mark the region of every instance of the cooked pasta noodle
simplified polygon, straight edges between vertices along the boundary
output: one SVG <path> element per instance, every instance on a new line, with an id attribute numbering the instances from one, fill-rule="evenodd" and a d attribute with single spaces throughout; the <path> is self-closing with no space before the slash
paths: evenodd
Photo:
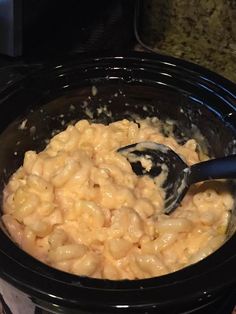
<path id="1" fill-rule="evenodd" d="M 124 156 L 117 152 L 117 148 L 130 144 L 143 141 L 153 141 L 170 146 L 173 150 L 184 158 L 189 165 L 200 161 L 196 148 L 198 143 L 192 138 L 182 146 L 172 137 L 163 135 L 158 127 L 152 123 L 152 119 L 145 119 L 136 123 L 124 119 L 107 125 L 91 123 L 83 119 L 52 138 L 44 151 L 37 153 L 31 150 L 25 153 L 23 165 L 13 174 L 4 190 L 4 213 L 2 219 L 12 238 L 24 250 L 48 265 L 73 274 L 116 280 L 147 278 L 161 275 L 175 271 L 204 258 L 218 248 L 225 241 L 225 234 L 229 218 L 229 211 L 233 205 L 232 197 L 224 182 L 198 184 L 190 189 L 179 209 L 169 216 L 163 213 L 165 191 L 160 187 L 161 180 L 153 180 L 147 176 L 137 176 Z"/>

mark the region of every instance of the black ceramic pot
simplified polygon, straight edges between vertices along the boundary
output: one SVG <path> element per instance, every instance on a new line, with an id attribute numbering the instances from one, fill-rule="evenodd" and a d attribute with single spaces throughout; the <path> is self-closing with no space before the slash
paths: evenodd
<path id="1" fill-rule="evenodd" d="M 0 93 L 1 114 L 0 119 L 0 145 L 1 149 L 0 160 L 1 192 L 9 176 L 21 165 L 24 152 L 29 149 L 39 151 L 45 147 L 45 141 L 55 132 L 63 130 L 66 124 L 81 119 L 86 118 L 105 123 L 123 118 L 156 116 L 163 120 L 170 119 L 179 121 L 174 132 L 180 141 L 194 137 L 198 134 L 202 147 L 215 157 L 224 156 L 236 152 L 236 85 L 201 67 L 169 57 L 139 53 L 133 53 L 122 57 L 77 57 L 57 62 L 53 65 L 43 67 L 18 82 L 13 83 Z M 236 225 L 236 213 L 233 211 L 228 232 L 228 239 L 222 247 L 205 259 L 184 269 L 171 274 L 152 279 L 113 281 L 79 277 L 62 272 L 43 264 L 24 252 L 11 241 L 2 228 L 0 234 L 0 286 L 9 301 L 9 295 L 15 295 L 27 304 L 28 310 L 20 313 L 34 313 L 33 304 L 55 313 L 211 313 L 220 313 L 221 307 L 236 287 L 236 236 L 234 232 Z"/>

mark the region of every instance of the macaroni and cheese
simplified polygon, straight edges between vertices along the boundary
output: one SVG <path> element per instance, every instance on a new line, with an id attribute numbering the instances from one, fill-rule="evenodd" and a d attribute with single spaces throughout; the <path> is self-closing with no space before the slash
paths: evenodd
<path id="1" fill-rule="evenodd" d="M 13 174 L 5 188 L 3 205 L 4 209 L 3 221 L 11 237 L 22 249 L 43 262 L 62 271 L 98 278 L 106 278 L 114 280 L 147 278 L 170 273 L 203 259 L 215 250 L 224 242 L 229 218 L 229 211 L 233 205 L 233 199 L 224 182 L 211 182 L 199 184 L 192 187 L 177 210 L 169 216 L 163 213 L 165 192 L 158 183 L 147 176 L 138 176 L 133 172 L 130 164 L 125 157 L 118 153 L 117 149 L 126 145 L 143 141 L 151 141 L 167 145 L 184 158 L 189 165 L 200 162 L 196 141 L 192 138 L 183 145 L 178 144 L 173 136 L 164 136 L 156 125 L 154 126 L 151 119 L 142 120 L 137 123 L 125 119 L 107 125 L 92 123 L 84 119 L 73 125 L 69 125 L 66 130 L 53 137 L 43 152 L 28 151 L 25 153 L 23 165 Z"/>

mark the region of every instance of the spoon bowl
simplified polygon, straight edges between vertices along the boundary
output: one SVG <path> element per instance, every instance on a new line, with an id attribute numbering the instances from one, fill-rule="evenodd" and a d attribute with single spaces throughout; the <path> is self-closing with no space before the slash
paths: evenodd
<path id="1" fill-rule="evenodd" d="M 190 186 L 195 183 L 215 179 L 232 179 L 236 178 L 236 155 L 231 155 L 226 157 L 214 159 L 198 163 L 191 166 L 188 166 L 184 160 L 170 148 L 165 145 L 147 141 L 133 144 L 118 149 L 118 152 L 125 156 L 130 163 L 134 172 L 138 175 L 148 175 L 153 179 L 162 174 L 164 179 L 161 187 L 165 190 L 165 200 L 164 213 L 169 214 L 175 210 L 180 204 Z"/>

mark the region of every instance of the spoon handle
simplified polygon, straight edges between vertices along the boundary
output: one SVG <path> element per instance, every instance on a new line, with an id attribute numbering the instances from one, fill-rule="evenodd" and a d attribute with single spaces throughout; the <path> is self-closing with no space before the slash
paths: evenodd
<path id="1" fill-rule="evenodd" d="M 191 186 L 191 184 L 203 181 L 214 179 L 236 179 L 236 155 L 230 155 L 230 156 L 214 159 L 202 162 L 195 164 L 190 167 L 189 183 Z"/>

